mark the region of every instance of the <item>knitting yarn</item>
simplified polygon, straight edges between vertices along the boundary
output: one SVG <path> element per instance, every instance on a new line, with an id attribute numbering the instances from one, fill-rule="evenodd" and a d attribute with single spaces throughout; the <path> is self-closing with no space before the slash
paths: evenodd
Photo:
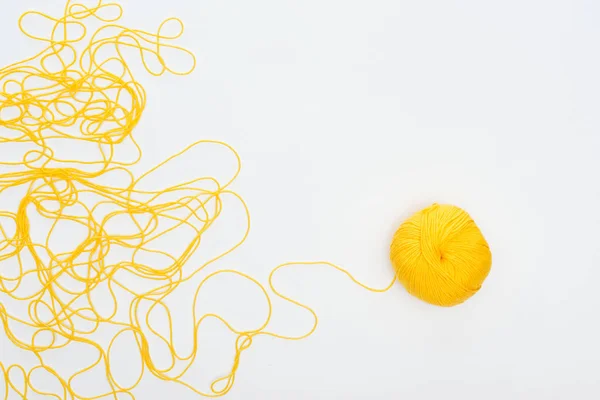
<path id="1" fill-rule="evenodd" d="M 390 252 L 397 272 L 382 285 L 369 287 L 344 268 L 326 261 L 298 261 L 281 264 L 272 270 L 266 284 L 233 266 L 226 269 L 214 266 L 245 243 L 250 231 L 250 212 L 243 198 L 230 187 L 240 174 L 241 160 L 237 152 L 225 142 L 201 138 L 142 173 L 133 173 L 144 154 L 136 139 L 149 94 L 131 69 L 130 59 L 142 64 L 138 71 L 154 76 L 191 74 L 197 64 L 194 53 L 176 44 L 184 29 L 181 19 L 168 18 L 154 32 L 120 25 L 123 7 L 107 0 L 83 1 L 67 0 L 62 15 L 56 16 L 29 10 L 18 21 L 23 35 L 45 45 L 39 53 L 0 68 L 0 338 L 25 355 L 12 363 L 7 351 L 0 352 L 0 399 L 49 398 L 67 400 L 136 399 L 135 390 L 143 379 L 156 378 L 172 385 L 179 385 L 200 396 L 213 398 L 226 395 L 232 388 L 244 354 L 260 336 L 298 342 L 316 332 L 318 315 L 310 306 L 288 296 L 276 285 L 276 275 L 281 269 L 320 266 L 336 270 L 367 291 L 382 293 L 394 286 L 397 277 L 414 295 L 437 305 L 459 304 L 478 290 L 490 269 L 491 258 L 487 244 L 469 216 L 457 207 L 435 205 L 416 214 L 398 229 Z M 235 324 L 216 312 L 199 310 L 207 282 L 226 276 L 247 280 L 264 299 L 264 311 L 251 326 Z M 143 180 L 199 147 L 226 150 L 232 161 L 231 173 L 220 180 L 198 166 L 192 178 L 170 177 L 155 189 L 146 188 Z M 211 338 L 200 333 L 209 320 L 230 330 L 231 363 L 204 382 L 193 372 L 203 357 L 199 343 Z M 217 252 L 205 244 L 205 235 L 233 201 L 243 208 L 242 229 Z M 307 327 L 298 333 L 281 334 L 271 329 L 275 301 L 295 306 L 312 318 Z M 121 337 L 130 337 L 131 365 L 141 367 L 126 384 L 117 366 Z M 180 70 L 173 67 L 170 53 L 188 59 L 189 67 Z M 30 29 L 41 22 L 49 22 L 51 27 L 42 37 Z M 70 356 L 78 352 L 95 355 L 75 365 Z M 174 296 L 185 286 L 194 294 L 184 302 Z M 183 323 L 175 324 L 174 309 L 178 310 Z M 187 342 L 173 332 L 185 330 Z M 101 385 L 85 385 L 93 380 Z M 131 156 L 122 155 L 130 148 Z"/>
<path id="2" fill-rule="evenodd" d="M 442 306 L 452 306 L 462 303 L 477 292 L 491 269 L 491 254 L 489 246 L 479 229 L 468 213 L 456 206 L 435 204 L 416 213 L 401 225 L 395 234 L 391 244 L 390 256 L 398 278 L 409 293 L 431 304 Z"/>
<path id="3" fill-rule="evenodd" d="M 184 29 L 181 19 L 167 18 L 153 32 L 121 25 L 123 6 L 103 0 L 79 2 L 67 0 L 62 15 L 55 16 L 37 11 L 25 11 L 18 26 L 26 37 L 45 44 L 40 53 L 0 68 L 0 400 L 52 398 L 57 400 L 136 399 L 136 387 L 145 379 L 159 379 L 169 384 L 182 386 L 199 396 L 214 398 L 226 395 L 233 387 L 243 356 L 259 336 L 295 341 L 310 337 L 317 328 L 318 316 L 311 307 L 285 295 L 276 285 L 276 271 L 318 265 L 338 270 L 361 287 L 373 292 L 385 292 L 395 284 L 395 276 L 383 288 L 364 285 L 343 268 L 328 262 L 299 261 L 282 264 L 272 270 L 267 285 L 243 271 L 216 266 L 245 242 L 250 232 L 250 212 L 243 198 L 231 188 L 241 170 L 241 159 L 236 150 L 224 142 L 201 138 L 142 173 L 133 173 L 145 153 L 136 139 L 150 92 L 137 78 L 139 72 L 158 77 L 166 74 L 187 75 L 196 68 L 195 54 L 176 44 Z M 206 283 L 225 277 L 246 280 L 264 300 L 253 325 L 236 324 L 211 309 L 202 311 Z M 144 183 L 195 149 L 220 150 L 229 155 L 231 172 L 218 178 L 199 166 L 193 168 L 192 177 L 170 176 L 152 189 Z M 202 380 L 193 372 L 204 367 L 201 342 L 211 339 L 201 332 L 212 321 L 230 331 L 231 363 Z M 275 300 L 294 305 L 309 315 L 311 322 L 298 333 L 282 334 L 271 329 Z M 239 205 L 243 215 L 238 233 L 227 237 L 217 252 L 203 240 L 233 203 Z M 127 368 L 139 366 L 127 382 L 119 368 L 123 337 L 129 339 Z M 47 21 L 51 25 L 45 36 L 36 35 L 33 28 Z M 188 68 L 175 68 L 172 57 L 188 59 Z M 12 357 L 4 349 L 4 341 L 24 356 Z M 177 294 L 186 286 L 193 294 L 183 302 Z M 92 355 L 76 363 L 74 354 Z M 175 309 L 183 320 L 176 325 Z M 141 68 L 132 68 L 131 61 L 141 63 Z"/>

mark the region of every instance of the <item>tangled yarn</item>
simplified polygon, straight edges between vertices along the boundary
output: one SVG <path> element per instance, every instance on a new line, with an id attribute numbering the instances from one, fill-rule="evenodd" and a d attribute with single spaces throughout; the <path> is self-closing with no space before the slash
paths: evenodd
<path id="1" fill-rule="evenodd" d="M 221 141 L 199 140 L 136 178 L 131 169 L 143 156 L 134 134 L 146 106 L 146 90 L 135 78 L 127 58 L 136 53 L 146 72 L 154 76 L 190 74 L 196 63 L 193 53 L 172 43 L 183 34 L 183 23 L 177 18 L 166 19 L 154 33 L 118 25 L 124 11 L 120 5 L 99 0 L 92 6 L 67 0 L 63 15 L 56 17 L 30 10 L 19 19 L 19 26 L 24 35 L 44 45 L 44 49 L 35 55 L 0 69 L 0 146 L 3 150 L 0 175 L 0 196 L 17 193 L 18 201 L 12 210 L 4 201 L 0 215 L 0 319 L 5 335 L 14 346 L 34 356 L 38 365 L 28 369 L 19 364 L 5 365 L 0 361 L 0 391 L 6 399 L 16 396 L 26 399 L 40 395 L 56 399 L 136 398 L 133 392 L 147 372 L 162 380 L 179 384 L 204 397 L 220 397 L 232 389 L 242 354 L 259 335 L 297 341 L 313 334 L 319 320 L 312 309 L 284 295 L 274 287 L 273 278 L 277 271 L 297 264 L 322 264 L 339 270 L 359 285 L 375 292 L 388 290 L 371 288 L 358 282 L 344 269 L 326 262 L 302 262 L 281 264 L 269 275 L 269 288 L 279 299 L 301 307 L 312 315 L 313 323 L 306 333 L 296 336 L 281 335 L 267 330 L 272 315 L 271 296 L 265 286 L 253 277 L 231 268 L 209 273 L 197 283 L 193 280 L 208 266 L 235 250 L 247 239 L 250 223 L 248 210 L 242 198 L 229 188 L 240 172 L 240 158 L 234 149 Z M 219 275 L 233 275 L 249 280 L 265 298 L 268 309 L 264 320 L 252 331 L 239 330 L 218 313 L 197 314 L 196 307 L 201 290 L 208 281 Z M 224 182 L 207 175 L 157 190 L 141 189 L 141 181 L 169 162 L 202 145 L 227 149 L 235 163 L 234 173 Z M 198 330 L 207 320 L 217 320 L 236 335 L 234 357 L 230 369 L 204 389 L 183 379 L 198 357 Z M 188 266 L 190 258 L 201 249 L 203 236 L 222 214 L 224 198 L 238 199 L 246 213 L 246 228 L 240 240 L 225 251 L 198 265 Z M 170 305 L 166 301 L 183 284 L 194 284 L 193 311 L 193 347 L 186 353 L 176 351 Z M 143 365 L 138 377 L 130 385 L 122 385 L 113 371 L 113 346 L 119 337 L 132 334 Z M 68 349 L 86 347 L 96 354 L 95 360 L 77 372 L 66 375 L 54 369 L 47 359 L 54 351 Z M 75 388 L 75 381 L 100 367 L 108 388 L 92 395 Z M 163 250 L 157 242 L 168 234 L 183 231 L 192 233 L 179 252 Z M 57 249 L 55 243 L 65 222 L 85 233 L 69 236 L 70 249 Z M 170 363 L 161 366 L 152 358 L 151 339 L 157 340 L 168 348 Z M 191 66 L 183 71 L 173 68 L 164 54 L 167 49 L 188 57 Z M 26 22 L 32 18 L 52 23 L 47 36 L 32 33 Z M 136 150 L 134 160 L 124 160 L 118 149 L 126 145 Z M 152 324 L 152 315 L 166 314 L 167 329 Z M 112 332 L 108 343 L 101 343 L 94 334 Z M 65 156 L 75 145 L 85 146 L 86 152 Z M 54 382 L 55 390 L 47 390 L 42 383 Z M 114 228 L 127 222 L 127 233 Z M 166 34 L 167 25 L 175 26 L 175 33 Z M 146 261 L 149 255 L 164 262 L 158 263 Z M 101 24 L 97 29 L 87 32 L 91 23 Z"/>

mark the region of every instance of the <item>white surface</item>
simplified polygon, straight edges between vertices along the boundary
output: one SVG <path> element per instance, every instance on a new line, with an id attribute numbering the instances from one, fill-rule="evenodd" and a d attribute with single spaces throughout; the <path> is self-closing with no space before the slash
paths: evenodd
<path id="1" fill-rule="evenodd" d="M 224 263 L 264 280 L 272 267 L 284 261 L 325 259 L 343 265 L 363 281 L 380 287 L 391 275 L 387 251 L 392 232 L 407 215 L 433 202 L 455 203 L 468 210 L 484 232 L 492 248 L 494 264 L 481 292 L 465 304 L 451 309 L 432 307 L 407 295 L 399 285 L 385 295 L 373 295 L 353 285 L 340 274 L 318 267 L 282 273 L 279 287 L 315 308 L 322 321 L 316 334 L 302 343 L 260 339 L 244 354 L 235 386 L 226 399 L 296 400 L 333 399 L 487 400 L 592 399 L 600 398 L 600 338 L 598 281 L 600 277 L 600 95 L 600 3 L 589 0 L 537 1 L 433 0 L 429 1 L 243 0 L 124 1 L 127 25 L 153 30 L 167 16 L 182 16 L 187 30 L 181 43 L 197 53 L 200 65 L 192 77 L 155 79 L 137 74 L 148 91 L 148 107 L 136 134 L 145 152 L 145 168 L 201 138 L 222 139 L 233 145 L 243 157 L 243 172 L 235 186 L 251 207 L 253 226 L 249 241 Z M 18 35 L 17 16 L 27 9 L 60 10 L 63 1 L 4 1 L 0 15 L 1 65 L 31 54 L 30 42 Z M 228 309 L 233 319 L 260 321 L 264 310 L 252 291 L 234 291 L 229 299 L 212 300 Z M 231 340 L 216 324 L 206 348 L 223 350 L 221 359 L 201 373 L 212 379 L 221 375 L 230 361 Z M 190 392 L 172 385 L 147 379 L 137 393 L 140 399 L 194 399 Z M 279 329 L 286 333 L 303 333 L 309 321 L 305 314 L 288 306 L 276 308 Z M 194 159 L 185 165 L 193 170 Z"/>

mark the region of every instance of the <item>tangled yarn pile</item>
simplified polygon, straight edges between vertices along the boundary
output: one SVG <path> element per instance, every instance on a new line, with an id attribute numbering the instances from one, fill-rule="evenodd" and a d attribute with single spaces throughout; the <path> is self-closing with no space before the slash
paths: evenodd
<path id="1" fill-rule="evenodd" d="M 0 148 L 4 148 L 0 181 L 0 195 L 20 196 L 14 209 L 0 210 L 0 318 L 5 335 L 17 347 L 35 356 L 38 365 L 30 369 L 17 365 L 0 365 L 3 378 L 0 389 L 5 398 L 16 395 L 25 398 L 42 394 L 56 399 L 135 398 L 132 392 L 146 371 L 161 379 L 179 383 L 202 395 L 214 397 L 227 393 L 233 384 L 241 352 L 249 347 L 253 337 L 268 325 L 268 318 L 258 331 L 240 332 L 218 315 L 193 315 L 195 343 L 198 327 L 208 318 L 219 319 L 238 336 L 235 358 L 230 371 L 203 391 L 183 381 L 182 377 L 196 359 L 197 345 L 186 354 L 178 354 L 175 349 L 170 311 L 165 301 L 181 284 L 190 280 L 207 266 L 237 248 L 246 237 L 226 251 L 189 271 L 183 266 L 201 246 L 203 235 L 220 216 L 224 197 L 242 198 L 228 189 L 240 171 L 240 160 L 234 149 L 221 142 L 202 139 L 136 178 L 129 168 L 141 160 L 142 152 L 133 134 L 146 106 L 146 91 L 134 77 L 125 57 L 133 50 L 149 74 L 159 76 L 166 73 L 185 75 L 195 68 L 195 57 L 191 52 L 172 43 L 184 33 L 180 19 L 166 19 L 154 33 L 118 25 L 123 13 L 121 5 L 99 1 L 93 6 L 68 1 L 61 17 L 55 17 L 35 11 L 26 12 L 19 20 L 19 27 L 27 37 L 45 44 L 45 48 L 36 55 L 0 69 Z M 225 183 L 207 175 L 155 191 L 140 189 L 140 181 L 173 159 L 198 146 L 217 146 L 230 151 L 237 166 L 233 175 Z M 121 335 L 133 334 L 143 365 L 139 377 L 132 385 L 120 385 L 111 368 L 111 346 Z M 96 352 L 96 360 L 70 376 L 64 376 L 46 363 L 46 355 L 74 345 L 83 346 Z M 108 384 L 106 391 L 91 395 L 76 391 L 73 382 L 96 367 L 102 367 Z M 181 230 L 194 233 L 178 253 L 167 251 L 155 244 L 159 238 Z M 148 335 L 159 339 L 170 351 L 171 365 L 158 367 L 150 354 Z M 68 238 L 73 244 L 69 250 L 57 250 L 55 244 L 65 222 L 85 233 Z M 181 71 L 172 68 L 163 54 L 165 50 L 178 52 L 190 60 L 191 68 Z M 171 335 L 163 335 L 150 321 L 150 315 L 159 312 L 166 313 Z M 46 37 L 30 32 L 26 23 L 31 20 L 51 23 L 52 28 Z M 208 275 L 197 287 L 195 301 L 205 281 L 219 274 L 237 274 L 252 280 L 266 293 L 265 289 L 252 278 L 238 271 L 222 270 Z M 119 159 L 118 147 L 125 144 L 136 149 L 136 156 L 130 162 Z M 112 338 L 107 345 L 96 341 L 94 334 L 107 326 L 114 328 Z M 61 152 L 76 145 L 82 145 L 88 150 L 78 158 L 61 156 Z M 60 390 L 48 392 L 35 382 L 56 382 Z M 167 261 L 158 266 L 143 260 L 149 254 Z M 119 175 L 123 183 L 107 185 L 104 178 Z M 124 222 L 131 228 L 126 233 L 115 229 Z M 94 32 L 88 32 L 89 22 L 101 24 Z M 143 282 L 140 289 L 130 283 L 136 279 Z M 12 312 L 20 307 L 27 312 Z"/>

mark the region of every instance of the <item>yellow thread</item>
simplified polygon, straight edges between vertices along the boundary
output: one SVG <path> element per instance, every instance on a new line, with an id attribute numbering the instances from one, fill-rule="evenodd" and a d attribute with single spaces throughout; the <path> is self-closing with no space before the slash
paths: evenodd
<path id="1" fill-rule="evenodd" d="M 34 56 L 0 69 L 0 125 L 11 133 L 0 139 L 0 144 L 24 144 L 30 147 L 18 161 L 0 161 L 0 195 L 13 187 L 25 190 L 15 211 L 0 211 L 0 297 L 27 304 L 27 318 L 11 314 L 0 301 L 0 320 L 7 338 L 16 346 L 33 354 L 40 364 L 28 371 L 20 365 L 0 366 L 6 387 L 0 388 L 5 400 L 14 395 L 26 399 L 34 393 L 57 399 L 135 398 L 132 392 L 147 372 L 162 380 L 177 383 L 204 397 L 220 397 L 232 389 L 242 355 L 259 335 L 298 341 L 312 335 L 318 324 L 317 314 L 309 307 L 276 290 L 273 277 L 282 269 L 300 265 L 321 265 L 338 270 L 360 286 L 372 292 L 385 292 L 393 286 L 396 276 L 382 289 L 362 284 L 343 268 L 328 262 L 298 262 L 281 264 L 270 273 L 267 286 L 279 299 L 305 309 L 314 320 L 306 333 L 295 336 L 281 335 L 267 329 L 272 317 L 272 298 L 264 285 L 250 275 L 228 268 L 207 274 L 196 286 L 193 301 L 193 348 L 183 355 L 176 351 L 171 313 L 166 301 L 182 283 L 191 283 L 206 268 L 238 248 L 247 238 L 251 221 L 245 201 L 230 188 L 241 168 L 239 154 L 223 141 L 199 140 L 136 178 L 129 168 L 138 163 L 143 154 L 132 133 L 144 111 L 147 92 L 134 78 L 125 56 L 127 50 L 135 50 L 146 71 L 155 77 L 167 73 L 186 75 L 194 69 L 196 61 L 192 52 L 171 43 L 183 34 L 183 23 L 177 18 L 165 20 L 155 33 L 132 29 L 116 24 L 124 13 L 120 5 L 99 0 L 93 7 L 68 1 L 63 16 L 56 18 L 31 10 L 19 19 L 19 27 L 27 37 L 46 43 L 46 48 Z M 402 281 L 412 293 L 440 305 L 469 296 L 441 293 L 424 281 L 415 281 L 415 251 L 422 251 L 427 261 L 440 244 L 448 245 L 448 229 L 459 229 L 461 238 L 481 243 L 470 221 L 455 213 L 457 218 L 441 218 L 448 225 L 439 231 L 436 222 L 413 218 L 399 229 L 392 247 L 392 258 Z M 208 281 L 220 275 L 239 276 L 254 284 L 268 304 L 266 316 L 258 328 L 248 331 L 238 329 L 217 313 L 197 314 L 195 306 L 202 288 Z M 156 191 L 140 189 L 140 182 L 169 162 L 199 146 L 218 146 L 230 151 L 236 163 L 235 173 L 223 183 L 214 177 L 203 176 Z M 198 356 L 198 330 L 209 319 L 218 320 L 237 336 L 230 371 L 203 390 L 183 380 Z M 246 226 L 241 239 L 227 250 L 189 271 L 184 268 L 200 247 L 203 235 L 222 214 L 224 198 L 238 199 L 246 214 Z M 128 332 L 134 336 L 143 365 L 139 377 L 129 386 L 120 385 L 110 366 L 114 341 Z M 77 344 L 95 349 L 96 361 L 70 376 L 62 376 L 45 361 L 45 353 Z M 67 220 L 86 229 L 85 239 L 70 251 L 54 252 L 50 243 L 57 225 Z M 100 366 L 110 389 L 92 396 L 75 391 L 72 381 Z M 152 248 L 159 238 L 185 227 L 195 233 L 182 252 L 175 254 Z M 59 142 L 93 144 L 96 153 L 79 160 L 56 155 Z M 171 362 L 166 368 L 157 366 L 151 355 L 149 334 L 168 346 Z M 26 29 L 24 20 L 35 16 L 53 22 L 49 36 L 37 36 Z M 163 54 L 167 48 L 189 56 L 191 67 L 182 71 L 171 68 Z M 31 212 L 52 222 L 43 242 L 32 239 Z M 50 394 L 41 389 L 33 377 L 39 373 L 46 373 L 59 382 L 62 390 Z M 108 288 L 112 309 L 103 315 L 91 295 L 103 285 Z M 125 216 L 137 229 L 132 233 L 110 233 L 111 220 Z M 144 252 L 167 258 L 170 264 L 161 268 L 138 261 L 137 255 Z M 90 337 L 106 325 L 118 329 L 105 347 Z M 151 322 L 151 315 L 162 311 L 167 315 L 168 335 L 163 335 Z M 133 289 L 120 278 L 125 273 L 150 283 L 152 289 Z M 132 161 L 119 160 L 118 145 L 130 143 L 137 151 Z M 113 173 L 123 173 L 127 182 L 120 185 L 104 185 L 99 179 Z M 108 258 L 115 248 L 131 250 L 131 256 L 112 263 Z M 24 295 L 19 292 L 31 278 L 39 285 L 36 291 Z M 14 325 L 29 327 L 33 331 L 28 340 L 23 340 Z M 447 255 L 453 260 L 467 257 L 460 246 Z M 85 20 L 100 22 L 102 26 L 89 35 Z M 478 287 L 459 279 L 463 291 L 470 293 Z M 421 233 L 421 240 L 431 234 L 436 243 L 412 242 Z M 169 23 L 177 25 L 177 32 L 168 36 L 164 31 Z M 16 274 L 2 267 L 11 262 L 19 266 Z M 128 318 L 117 317 L 119 307 L 128 309 Z M 487 271 L 476 276 L 482 281 Z M 401 245 L 405 239 L 414 246 Z M 109 213 L 100 211 L 110 205 Z M 159 67 L 152 70 L 151 61 Z"/>
<path id="2" fill-rule="evenodd" d="M 491 265 L 491 254 L 487 243 L 477 226 L 466 212 L 456 206 L 436 204 L 418 212 L 401 225 L 396 233 L 392 242 L 390 256 L 400 281 L 410 293 L 427 302 L 443 306 L 452 306 L 463 302 L 477 292 L 490 271 Z"/>
<path id="3" fill-rule="evenodd" d="M 119 4 L 98 2 L 93 6 L 67 2 L 63 16 L 57 18 L 35 11 L 25 13 L 19 20 L 19 27 L 27 37 L 47 44 L 46 48 L 34 56 L 0 69 L 0 125 L 11 133 L 0 139 L 0 144 L 24 144 L 30 147 L 19 161 L 0 161 L 0 195 L 12 187 L 26 190 L 15 211 L 0 211 L 0 295 L 28 304 L 28 318 L 13 315 L 0 301 L 0 318 L 6 336 L 14 345 L 35 355 L 40 364 L 27 372 L 21 365 L 0 366 L 5 384 L 4 399 L 14 394 L 25 399 L 35 393 L 58 399 L 136 398 L 132 393 L 146 371 L 163 380 L 178 383 L 203 396 L 218 397 L 227 393 L 233 385 L 242 354 L 258 335 L 298 341 L 310 336 L 317 328 L 318 318 L 311 308 L 282 294 L 273 286 L 276 271 L 295 265 L 322 264 L 339 270 L 365 289 L 376 292 L 386 291 L 393 285 L 395 278 L 383 289 L 371 288 L 359 282 L 344 269 L 328 262 L 302 262 L 281 264 L 269 275 L 269 287 L 277 297 L 309 311 L 314 322 L 306 333 L 296 336 L 282 335 L 266 330 L 272 316 L 271 296 L 260 282 L 245 273 L 230 269 L 210 273 L 196 286 L 193 305 L 208 280 L 223 274 L 239 276 L 252 282 L 266 298 L 267 314 L 259 328 L 249 331 L 238 330 L 218 314 L 197 315 L 193 307 L 193 349 L 184 355 L 175 350 L 171 312 L 165 301 L 181 284 L 189 282 L 209 265 L 229 254 L 245 241 L 251 223 L 244 200 L 229 188 L 240 172 L 240 158 L 233 148 L 220 141 L 200 140 L 136 178 L 129 169 L 141 159 L 142 152 L 132 134 L 145 108 L 147 92 L 135 79 L 125 59 L 125 50 L 135 50 L 147 72 L 155 76 L 167 73 L 186 75 L 195 68 L 195 57 L 190 51 L 170 43 L 184 32 L 180 19 L 169 19 L 163 22 L 155 33 L 132 29 L 116 24 L 124 12 Z M 139 189 L 139 182 L 169 162 L 198 146 L 220 146 L 230 151 L 236 162 L 235 174 L 223 184 L 213 177 L 201 177 L 157 191 Z M 203 390 L 182 380 L 198 355 L 198 329 L 208 319 L 217 319 L 237 336 L 234 359 L 230 371 Z M 237 199 L 246 211 L 247 223 L 242 239 L 227 250 L 189 272 L 184 272 L 185 264 L 199 248 L 203 235 L 219 217 L 226 197 Z M 116 340 L 125 333 L 133 334 L 143 363 L 140 375 L 132 385 L 121 386 L 111 370 L 111 351 Z M 70 376 L 61 376 L 44 360 L 47 351 L 70 347 L 73 343 L 95 348 L 97 360 Z M 86 228 L 85 238 L 72 251 L 54 252 L 50 243 L 55 227 L 66 220 Z M 103 368 L 110 390 L 91 396 L 82 394 L 73 388 L 73 380 L 99 366 Z M 152 248 L 158 238 L 183 227 L 194 230 L 194 236 L 180 255 Z M 97 154 L 81 159 L 58 157 L 56 143 L 61 142 L 93 144 Z M 166 344 L 170 352 L 171 364 L 165 368 L 157 367 L 150 353 L 149 333 Z M 33 240 L 30 216 L 32 212 L 52 222 L 45 240 L 40 243 Z M 165 48 L 190 56 L 191 68 L 181 71 L 172 69 L 163 55 Z M 27 31 L 25 20 L 34 16 L 53 22 L 49 36 L 40 36 Z M 113 306 L 111 312 L 103 315 L 91 296 L 102 284 L 108 288 Z M 62 388 L 59 393 L 46 393 L 37 386 L 33 377 L 39 371 L 55 378 Z M 170 262 L 168 266 L 160 268 L 137 261 L 135 256 L 143 251 L 166 257 Z M 112 219 L 125 216 L 137 230 L 126 234 L 111 233 L 108 227 Z M 89 336 L 107 325 L 120 329 L 104 347 Z M 119 278 L 123 272 L 154 284 L 150 290 L 134 290 Z M 169 334 L 165 336 L 150 321 L 151 314 L 161 310 L 167 314 Z M 132 143 L 137 153 L 133 161 L 119 160 L 117 148 L 124 143 Z M 101 184 L 98 178 L 117 172 L 125 175 L 127 183 L 120 185 Z M 115 248 L 131 249 L 132 257 L 109 263 L 107 258 Z M 25 281 L 34 278 L 38 286 L 34 293 L 20 294 Z M 34 330 L 28 340 L 22 340 L 14 325 L 26 326 Z M 18 263 L 18 273 L 12 276 L 1 267 L 8 262 Z M 102 26 L 89 35 L 84 20 L 100 22 Z M 178 25 L 177 33 L 170 35 L 162 33 L 169 22 Z M 129 319 L 117 318 L 117 308 L 129 309 Z M 121 295 L 117 306 L 117 292 L 129 294 L 128 304 Z M 113 211 L 102 216 L 99 210 L 110 205 Z M 151 60 L 160 67 L 154 70 L 150 67 Z M 34 263 L 23 261 L 27 255 Z"/>

